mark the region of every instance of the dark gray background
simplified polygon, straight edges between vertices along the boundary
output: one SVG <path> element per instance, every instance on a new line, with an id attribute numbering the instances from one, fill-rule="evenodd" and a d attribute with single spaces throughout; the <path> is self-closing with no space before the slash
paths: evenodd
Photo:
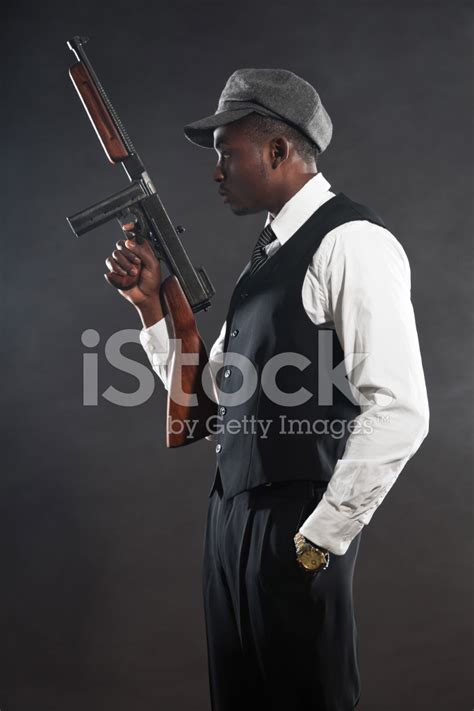
<path id="1" fill-rule="evenodd" d="M 466 3 L 239 2 L 233 6 L 218 2 L 35 3 L 18 0 L 4 14 L 2 32 L 4 121 L 2 278 L 3 462 L 0 497 L 1 584 L 0 707 L 3 711 L 150 710 L 203 711 L 209 708 L 204 624 L 201 604 L 200 563 L 208 492 L 214 469 L 214 449 L 208 441 L 170 452 L 164 445 L 165 392 L 158 381 L 154 396 L 140 407 L 116 407 L 100 397 L 98 407 L 82 407 L 82 332 L 89 327 L 99 331 L 99 387 L 134 392 L 138 381 L 106 363 L 103 346 L 116 330 L 141 327 L 135 311 L 106 284 L 104 260 L 120 235 L 115 223 L 76 241 L 64 218 L 127 184 L 122 169 L 108 164 L 66 73 L 73 57 L 64 44 L 74 34 L 89 35 L 91 59 L 146 162 L 173 220 L 188 227 L 184 240 L 195 263 L 205 265 L 218 291 L 212 309 L 198 320 L 209 347 L 222 324 L 234 281 L 245 265 L 265 215 L 237 219 L 219 199 L 212 178 L 215 154 L 192 146 L 182 135 L 182 125 L 213 112 L 228 74 L 240 66 L 278 66 L 294 70 L 316 86 L 334 122 L 334 139 L 318 166 L 334 188 L 375 209 L 404 246 L 412 266 L 412 292 L 431 407 L 431 432 L 364 531 L 355 580 L 362 686 L 361 711 L 459 711 L 472 708 L 469 658 L 471 653 L 472 433 L 470 335 L 472 144 L 471 14 Z M 123 352 L 147 364 L 140 346 L 132 343 Z"/>

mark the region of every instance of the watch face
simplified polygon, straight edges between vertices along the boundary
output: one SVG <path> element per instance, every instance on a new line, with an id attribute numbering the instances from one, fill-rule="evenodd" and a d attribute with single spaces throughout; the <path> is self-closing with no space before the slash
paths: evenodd
<path id="1" fill-rule="evenodd" d="M 323 553 L 309 546 L 299 555 L 298 559 L 300 563 L 306 570 L 313 571 L 319 568 L 324 566 L 326 561 Z"/>

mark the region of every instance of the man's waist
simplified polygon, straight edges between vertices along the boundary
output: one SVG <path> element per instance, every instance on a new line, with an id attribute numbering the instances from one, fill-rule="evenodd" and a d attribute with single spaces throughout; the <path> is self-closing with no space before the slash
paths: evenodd
<path id="1" fill-rule="evenodd" d="M 215 478 L 209 496 L 211 496 L 216 490 L 220 497 L 231 498 L 245 492 L 253 492 L 262 494 L 280 492 L 283 496 L 313 497 L 317 495 L 328 486 L 328 481 L 317 479 L 303 479 L 291 478 L 280 480 L 273 480 L 243 487 L 232 487 L 227 493 L 224 488 L 219 468 L 217 468 Z"/>

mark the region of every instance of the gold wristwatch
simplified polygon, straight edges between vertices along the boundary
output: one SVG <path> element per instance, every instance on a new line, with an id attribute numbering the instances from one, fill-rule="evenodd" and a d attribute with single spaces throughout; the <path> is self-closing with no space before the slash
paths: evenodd
<path id="1" fill-rule="evenodd" d="M 296 548 L 296 555 L 298 564 L 307 572 L 314 572 L 327 569 L 329 564 L 330 556 L 329 552 L 321 550 L 307 539 L 299 532 L 294 536 L 294 540 Z"/>

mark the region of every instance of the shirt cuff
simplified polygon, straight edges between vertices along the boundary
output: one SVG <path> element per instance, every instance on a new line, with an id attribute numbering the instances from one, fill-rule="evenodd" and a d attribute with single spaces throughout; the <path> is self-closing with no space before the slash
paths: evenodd
<path id="1" fill-rule="evenodd" d="M 300 527 L 299 532 L 315 545 L 323 547 L 335 555 L 341 555 L 345 554 L 354 538 L 362 529 L 365 524 L 361 521 L 350 520 L 345 516 L 328 504 L 324 496 L 321 500 L 313 512 Z"/>
<path id="2" fill-rule="evenodd" d="M 141 344 L 148 356 L 152 365 L 166 365 L 169 359 L 170 353 L 170 340 L 166 321 L 166 317 L 164 317 L 150 327 L 142 329 L 139 334 Z"/>

